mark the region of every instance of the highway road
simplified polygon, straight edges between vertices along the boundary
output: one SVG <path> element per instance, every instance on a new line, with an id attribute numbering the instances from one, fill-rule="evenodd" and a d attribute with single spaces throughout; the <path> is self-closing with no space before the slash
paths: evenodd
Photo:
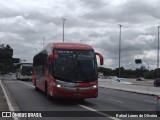
<path id="1" fill-rule="evenodd" d="M 52 111 L 53 114 L 56 114 L 56 120 L 75 120 L 75 119 L 79 120 L 83 119 L 84 120 L 91 120 L 89 119 L 96 120 L 107 120 L 105 119 L 112 120 L 117 120 L 140 119 L 140 120 L 145 119 L 153 119 L 158 120 L 158 118 L 145 117 L 141 118 L 131 117 L 130 115 L 130 118 L 122 117 L 117 118 L 114 116 L 109 115 L 112 113 L 117 113 L 120 115 L 122 113 L 117 111 L 131 111 L 132 114 L 134 110 L 135 111 L 155 111 L 156 101 L 156 96 L 154 96 L 139 94 L 134 93 L 115 90 L 111 89 L 103 88 L 99 88 L 99 93 L 98 98 L 90 99 L 86 99 L 85 101 L 81 102 L 75 100 L 61 99 L 56 99 L 48 100 L 43 92 L 34 90 L 34 87 L 31 81 L 22 81 L 16 80 L 15 75 L 8 75 L 3 78 L 3 82 L 6 87 L 9 91 L 11 95 L 16 102 L 20 109 L 20 110 L 25 111 Z M 38 118 L 38 120 L 51 120 L 54 118 L 50 117 L 46 117 L 48 118 Z M 70 114 L 67 118 L 65 114 L 62 113 L 65 113 L 65 110 L 67 114 Z M 28 118 L 28 120 L 34 120 L 37 118 Z M 48 112 L 48 114 L 51 114 L 51 112 Z M 83 113 L 82 115 L 81 117 L 81 113 Z M 62 112 L 57 112 L 60 111 Z M 75 117 L 70 117 L 73 116 Z"/>

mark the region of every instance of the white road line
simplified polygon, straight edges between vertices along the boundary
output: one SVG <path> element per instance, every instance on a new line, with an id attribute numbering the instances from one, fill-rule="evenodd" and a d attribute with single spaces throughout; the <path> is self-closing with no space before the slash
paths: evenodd
<path id="1" fill-rule="evenodd" d="M 25 82 L 19 81 L 31 87 L 35 87 L 34 86 L 29 84 Z"/>
<path id="2" fill-rule="evenodd" d="M 109 98 L 106 98 L 109 100 L 120 103 L 124 103 L 124 102 L 117 100 Z M 109 93 L 101 92 L 100 90 L 100 93 L 108 94 Z"/>
<path id="3" fill-rule="evenodd" d="M 13 106 L 12 105 L 10 100 L 1 82 L 1 81 L 0 79 L 0 84 L 4 94 L 7 101 L 8 106 L 10 111 L 15 111 Z M 20 120 L 16 117 L 13 117 L 14 120 Z"/>
<path id="4" fill-rule="evenodd" d="M 124 103 L 124 102 L 117 100 L 109 98 L 107 98 L 108 100 L 120 103 Z"/>
<path id="5" fill-rule="evenodd" d="M 123 103 L 124 103 L 124 102 L 117 100 L 109 98 L 106 99 L 116 102 Z M 34 87 L 34 86 L 27 83 L 20 81 L 23 83 L 29 86 Z"/>
<path id="6" fill-rule="evenodd" d="M 105 116 L 113 120 L 121 120 L 121 119 L 114 117 L 108 117 L 109 115 L 106 114 L 95 109 L 82 105 L 77 105 L 88 110 L 93 111 L 101 115 Z M 20 81 L 23 83 L 29 86 L 34 87 L 34 86 L 27 83 Z"/>
<path id="7" fill-rule="evenodd" d="M 79 106 L 86 109 L 97 113 L 104 116 L 109 118 L 113 120 L 121 120 L 121 119 L 114 117 L 107 117 L 110 116 L 106 114 L 95 109 L 88 107 L 84 105 L 77 105 Z"/>
<path id="8" fill-rule="evenodd" d="M 143 101 L 148 102 L 156 104 L 158 102 L 147 100 L 145 100 Z"/>

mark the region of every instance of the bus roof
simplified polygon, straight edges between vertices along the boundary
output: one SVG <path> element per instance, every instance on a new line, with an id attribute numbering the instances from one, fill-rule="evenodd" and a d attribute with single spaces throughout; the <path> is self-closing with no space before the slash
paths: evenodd
<path id="1" fill-rule="evenodd" d="M 81 50 L 92 50 L 94 49 L 90 46 L 85 44 L 74 43 L 60 42 L 52 42 L 54 43 L 49 43 L 50 46 L 54 48 L 66 49 L 70 49 Z"/>

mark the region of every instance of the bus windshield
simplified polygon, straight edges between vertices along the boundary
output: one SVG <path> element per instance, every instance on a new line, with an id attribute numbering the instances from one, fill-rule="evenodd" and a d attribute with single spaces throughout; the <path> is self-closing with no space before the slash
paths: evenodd
<path id="1" fill-rule="evenodd" d="M 97 65 L 95 54 L 93 50 L 86 51 L 66 50 L 55 50 L 54 53 L 54 75 L 57 79 L 65 81 L 76 82 L 87 82 L 92 81 L 96 79 L 97 79 L 97 73 L 96 69 Z"/>
<path id="2" fill-rule="evenodd" d="M 22 74 L 25 75 L 31 75 L 32 68 L 32 64 L 23 64 L 22 69 Z"/>

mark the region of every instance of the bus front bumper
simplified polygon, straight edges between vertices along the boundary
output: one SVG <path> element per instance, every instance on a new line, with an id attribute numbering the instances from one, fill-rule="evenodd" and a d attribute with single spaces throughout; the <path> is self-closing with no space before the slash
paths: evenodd
<path id="1" fill-rule="evenodd" d="M 52 93 L 52 96 L 60 98 L 73 98 L 77 99 L 92 98 L 96 98 L 98 95 L 98 88 L 86 87 L 73 88 L 69 88 L 61 87 L 63 88 L 59 87 L 58 87 L 54 88 L 54 89 Z"/>

